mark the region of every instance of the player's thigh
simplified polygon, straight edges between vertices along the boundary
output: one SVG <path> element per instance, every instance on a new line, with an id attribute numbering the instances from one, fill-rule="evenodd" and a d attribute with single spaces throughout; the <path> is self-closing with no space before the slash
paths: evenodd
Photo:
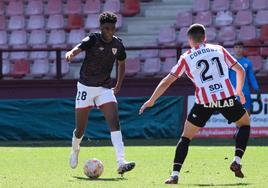
<path id="1" fill-rule="evenodd" d="M 96 96 L 97 94 L 97 90 L 93 87 L 89 87 L 82 84 L 78 82 L 77 87 L 77 92 L 75 102 L 75 108 L 78 109 L 85 109 L 94 107 L 94 94 L 96 91 Z"/>
<path id="2" fill-rule="evenodd" d="M 111 103 L 117 103 L 117 101 L 112 89 L 104 88 L 99 89 L 102 91 L 100 93 L 94 100 L 97 107 L 100 107 L 106 104 Z"/>
<path id="3" fill-rule="evenodd" d="M 201 128 L 202 127 L 199 127 L 193 124 L 187 120 L 186 120 L 184 125 L 184 129 L 182 135 L 184 137 L 186 137 L 191 140 L 197 133 Z"/>
<path id="4" fill-rule="evenodd" d="M 242 124 L 240 123 L 248 123 L 247 125 L 249 125 L 249 119 L 248 117 L 248 121 L 246 120 L 248 116 L 246 109 L 243 106 L 236 98 L 228 98 L 230 99 L 226 99 L 229 105 L 228 107 L 219 108 L 218 111 L 228 120 L 228 124 L 229 123 L 235 122 L 238 126 Z"/>
<path id="5" fill-rule="evenodd" d="M 187 121 L 194 125 L 198 127 L 204 127 L 206 123 L 209 119 L 215 110 L 212 108 L 208 108 L 201 104 L 197 104 L 195 103 L 187 117 Z"/>

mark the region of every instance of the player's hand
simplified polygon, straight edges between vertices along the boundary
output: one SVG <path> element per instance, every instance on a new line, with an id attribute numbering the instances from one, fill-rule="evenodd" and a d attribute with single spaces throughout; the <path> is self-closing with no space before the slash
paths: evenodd
<path id="1" fill-rule="evenodd" d="M 247 102 L 246 101 L 245 97 L 242 91 L 237 91 L 237 95 L 240 99 L 240 101 L 243 105 Z"/>
<path id="2" fill-rule="evenodd" d="M 112 89 L 114 93 L 115 94 L 119 93 L 120 89 L 122 88 L 118 86 L 116 86 L 113 88 Z"/>
<path id="3" fill-rule="evenodd" d="M 148 108 L 149 108 L 153 106 L 154 104 L 154 102 L 153 102 L 149 100 L 145 102 L 141 107 L 139 111 L 139 115 L 141 115 L 147 107 Z"/>
<path id="4" fill-rule="evenodd" d="M 74 55 L 72 51 L 68 51 L 65 55 L 67 61 L 70 61 L 68 62 L 72 61 L 72 60 L 74 57 Z"/>

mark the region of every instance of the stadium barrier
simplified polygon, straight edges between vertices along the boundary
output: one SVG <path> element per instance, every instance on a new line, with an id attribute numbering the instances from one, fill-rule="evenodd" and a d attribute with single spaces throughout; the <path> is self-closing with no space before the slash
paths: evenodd
<path id="1" fill-rule="evenodd" d="M 72 133 L 75 127 L 75 118 L 74 99 L 65 98 L 67 99 L 36 99 L 2 100 L 0 102 L 0 111 L 2 112 L 0 118 L 0 140 L 70 140 L 72 137 Z M 144 102 L 149 98 L 145 97 L 118 97 L 120 122 L 124 138 L 143 138 L 147 139 L 160 138 L 177 138 L 180 136 L 183 119 L 183 110 L 184 102 L 183 97 L 173 97 L 161 97 L 156 103 L 154 107 L 147 110 L 141 115 L 138 114 L 139 109 Z M 102 113 L 98 110 L 94 110 L 90 112 L 88 128 L 85 133 L 85 138 L 90 139 L 106 139 L 110 138 L 110 132 Z"/>

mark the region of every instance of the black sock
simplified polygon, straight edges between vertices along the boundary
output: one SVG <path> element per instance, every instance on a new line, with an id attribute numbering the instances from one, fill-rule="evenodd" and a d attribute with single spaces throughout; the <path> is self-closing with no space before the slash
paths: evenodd
<path id="1" fill-rule="evenodd" d="M 250 133 L 250 126 L 243 126 L 241 127 L 240 127 L 237 133 L 236 137 L 235 152 L 235 156 L 237 156 L 241 158 L 242 158 L 242 157 L 244 153 L 245 152 L 249 137 Z"/>
<path id="2" fill-rule="evenodd" d="M 176 151 L 174 161 L 173 167 L 173 171 L 177 171 L 179 172 L 186 157 L 187 156 L 189 144 L 191 140 L 185 137 L 181 137 L 181 138 L 178 143 L 176 147 Z"/>

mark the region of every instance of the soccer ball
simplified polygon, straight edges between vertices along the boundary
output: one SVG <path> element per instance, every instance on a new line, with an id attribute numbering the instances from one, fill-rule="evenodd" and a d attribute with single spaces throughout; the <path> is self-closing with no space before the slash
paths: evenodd
<path id="1" fill-rule="evenodd" d="M 90 159 L 86 161 L 83 168 L 84 172 L 85 175 L 90 178 L 96 178 L 100 177 L 103 172 L 104 168 L 103 164 L 100 160 L 93 158 L 94 159 Z"/>

